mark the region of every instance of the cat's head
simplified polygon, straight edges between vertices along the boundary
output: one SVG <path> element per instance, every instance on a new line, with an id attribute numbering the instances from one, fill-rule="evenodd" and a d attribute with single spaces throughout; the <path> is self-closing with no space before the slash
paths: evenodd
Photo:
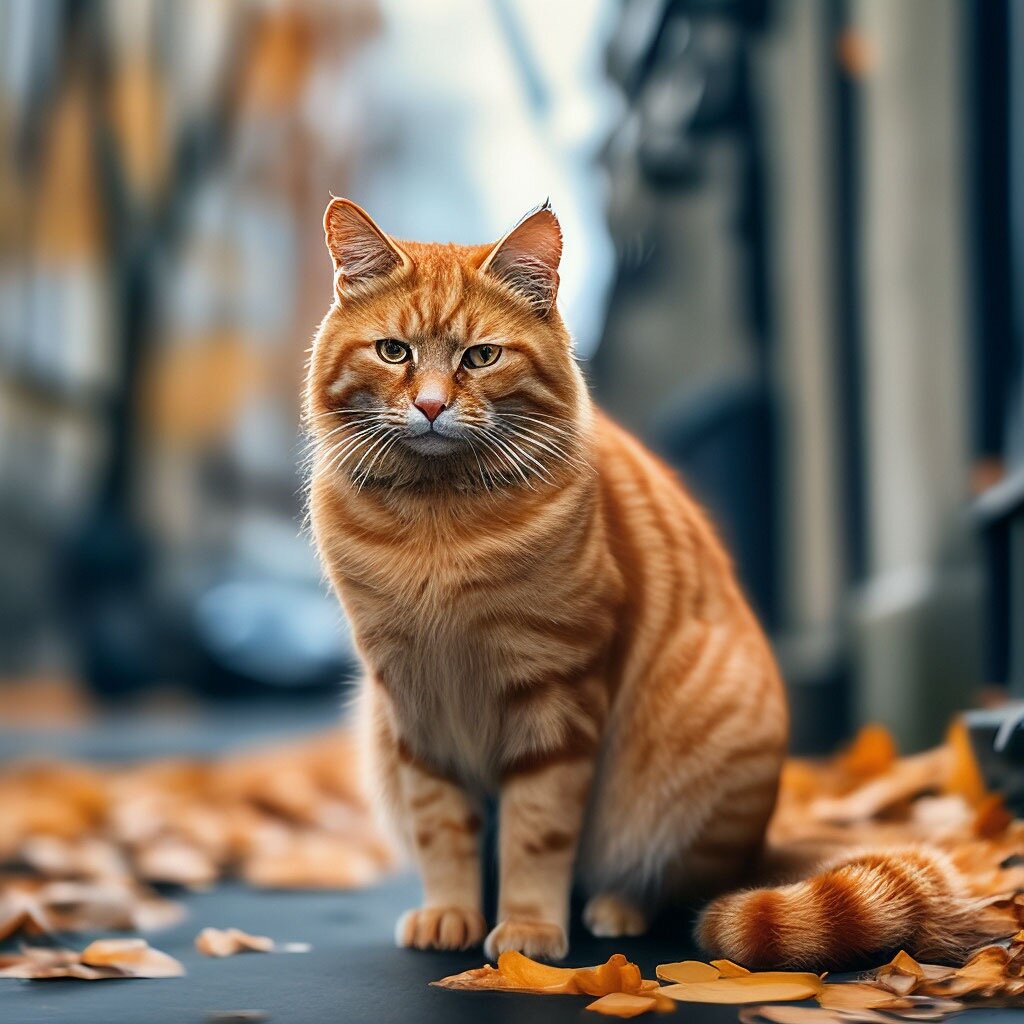
<path id="1" fill-rule="evenodd" d="M 586 410 L 585 387 L 572 355 L 570 339 L 556 308 L 562 240 L 558 221 L 547 203 L 529 214 L 496 244 L 477 246 L 399 242 L 386 235 L 363 210 L 346 199 L 333 199 L 323 218 L 327 244 L 334 266 L 334 301 L 315 338 L 307 381 L 305 415 L 315 447 L 314 469 L 373 486 L 423 482 L 485 488 L 544 485 L 555 481 L 579 463 L 577 450 Z"/>

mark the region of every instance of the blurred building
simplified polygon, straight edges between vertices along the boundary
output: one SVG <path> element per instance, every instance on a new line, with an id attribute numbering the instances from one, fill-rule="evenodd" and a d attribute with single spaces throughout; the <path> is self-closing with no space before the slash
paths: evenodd
<path id="1" fill-rule="evenodd" d="M 352 667 L 343 625 L 301 528 L 303 474 L 298 398 L 308 342 L 330 296 L 319 218 L 330 193 L 352 195 L 399 237 L 487 241 L 549 194 L 567 232 L 561 304 L 602 403 L 674 462 L 715 514 L 778 649 L 794 701 L 798 747 L 827 747 L 860 719 L 882 718 L 911 746 L 933 740 L 952 710 L 973 703 L 987 684 L 1024 694 L 1022 310 L 1013 285 L 1023 259 L 1024 19 L 1011 0 L 584 0 L 552 6 L 537 0 L 219 2 L 135 0 L 6 0 L 0 15 L 0 673 L 12 680 L 66 674 L 107 695 L 135 694 L 168 683 L 215 695 L 329 691 Z"/>
<path id="2" fill-rule="evenodd" d="M 1020 685 L 1020 578 L 1009 568 L 1020 495 L 1021 328 L 1011 298 L 1021 259 L 1015 236 L 1022 14 L 1014 4 L 919 0 L 829 0 L 822 3 L 625 3 L 611 65 L 632 105 L 611 150 L 612 215 L 623 268 L 596 365 L 605 403 L 673 455 L 695 487 L 716 510 L 752 595 L 772 629 L 795 704 L 798 745 L 826 747 L 858 720 L 881 719 L 913 746 L 934 740 L 954 709 L 973 703 L 985 683 Z"/>

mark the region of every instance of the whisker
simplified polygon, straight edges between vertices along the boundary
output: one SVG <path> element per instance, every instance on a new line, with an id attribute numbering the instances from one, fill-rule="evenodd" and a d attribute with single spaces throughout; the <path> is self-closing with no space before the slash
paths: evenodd
<path id="1" fill-rule="evenodd" d="M 531 472 L 530 467 L 524 465 L 522 460 L 504 439 L 491 432 L 485 432 L 481 435 L 495 446 L 499 453 L 504 453 L 505 461 L 512 466 L 522 479 L 524 483 L 532 489 L 533 486 L 529 478 Z"/>
<path id="2" fill-rule="evenodd" d="M 369 426 L 363 427 L 346 437 L 340 439 L 329 446 L 328 451 L 334 453 L 344 449 L 350 443 L 382 427 L 382 424 L 374 424 Z"/>
<path id="3" fill-rule="evenodd" d="M 484 428 L 476 428 L 478 438 L 503 462 L 511 467 L 513 471 L 522 479 L 523 483 L 532 488 L 529 478 L 517 459 L 508 452 L 503 450 L 497 439 Z"/>
<path id="4" fill-rule="evenodd" d="M 344 464 L 352 458 L 359 449 L 366 445 L 375 443 L 377 436 L 388 428 L 382 424 L 365 431 L 366 436 L 354 443 L 350 443 L 334 461 L 327 472 L 334 473 L 340 471 Z"/>
<path id="5" fill-rule="evenodd" d="M 507 434 L 504 434 L 504 441 L 511 446 L 514 450 L 534 464 L 536 468 L 537 473 L 543 477 L 549 484 L 555 481 L 544 465 L 524 448 L 519 442 Z"/>
<path id="6" fill-rule="evenodd" d="M 311 436 L 308 443 L 312 446 L 322 445 L 324 441 L 340 432 L 363 426 L 369 424 L 381 422 L 377 417 L 369 417 L 361 420 L 347 422 L 335 427 L 326 433 L 320 436 Z"/>
<path id="7" fill-rule="evenodd" d="M 316 419 L 343 414 L 353 412 L 358 412 L 376 414 L 385 410 L 380 410 L 376 411 L 365 407 L 344 407 L 340 408 L 330 409 L 304 418 L 309 419 Z"/>
<path id="8" fill-rule="evenodd" d="M 486 489 L 491 489 L 491 485 L 488 480 L 476 446 L 470 436 L 466 438 L 480 473 L 481 482 Z"/>
<path id="9" fill-rule="evenodd" d="M 545 437 L 536 431 L 529 428 L 512 426 L 507 424 L 498 425 L 508 433 L 527 444 L 532 444 L 544 450 L 557 459 L 582 470 L 587 468 L 586 463 L 566 451 L 562 446 L 562 442 L 554 438 Z"/>
<path id="10" fill-rule="evenodd" d="M 357 486 L 357 490 L 361 490 L 363 485 L 371 476 L 374 466 L 384 458 L 387 453 L 401 437 L 401 433 L 396 431 L 386 438 L 385 443 L 378 450 L 371 460 Z M 354 476 L 358 471 L 358 466 L 353 474 Z"/>
<path id="11" fill-rule="evenodd" d="M 577 422 L 574 418 L 538 412 L 533 412 L 529 414 L 511 411 L 502 410 L 498 410 L 496 414 L 500 417 L 511 417 L 551 421 L 555 423 L 567 423 L 574 424 Z"/>

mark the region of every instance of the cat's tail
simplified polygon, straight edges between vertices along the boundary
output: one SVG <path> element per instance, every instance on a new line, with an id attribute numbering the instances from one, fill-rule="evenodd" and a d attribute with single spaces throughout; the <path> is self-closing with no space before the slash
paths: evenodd
<path id="1" fill-rule="evenodd" d="M 851 969 L 900 949 L 928 958 L 957 956 L 986 937 L 979 930 L 978 902 L 969 891 L 961 874 L 944 854 L 927 846 L 861 852 L 824 865 L 816 875 L 792 884 L 735 892 L 719 897 L 706 907 L 699 919 L 696 934 L 703 949 L 751 968 Z"/>

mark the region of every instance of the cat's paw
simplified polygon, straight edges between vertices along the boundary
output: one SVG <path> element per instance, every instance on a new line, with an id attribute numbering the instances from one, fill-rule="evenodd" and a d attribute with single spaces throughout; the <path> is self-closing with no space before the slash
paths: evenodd
<path id="1" fill-rule="evenodd" d="M 590 898 L 583 911 L 583 919 L 589 931 L 596 937 L 638 936 L 646 932 L 648 924 L 645 914 L 628 901 L 613 893 L 603 893 Z"/>
<path id="2" fill-rule="evenodd" d="M 537 959 L 559 960 L 565 957 L 568 951 L 568 941 L 565 929 L 556 923 L 531 920 L 506 919 L 496 926 L 487 937 L 484 948 L 488 959 L 495 960 L 504 951 L 515 950 L 529 957 Z"/>
<path id="3" fill-rule="evenodd" d="M 486 923 L 479 911 L 455 906 L 421 908 L 408 911 L 397 922 L 395 936 L 397 945 L 401 947 L 412 947 L 417 949 L 464 950 L 480 944 L 486 931 Z"/>

